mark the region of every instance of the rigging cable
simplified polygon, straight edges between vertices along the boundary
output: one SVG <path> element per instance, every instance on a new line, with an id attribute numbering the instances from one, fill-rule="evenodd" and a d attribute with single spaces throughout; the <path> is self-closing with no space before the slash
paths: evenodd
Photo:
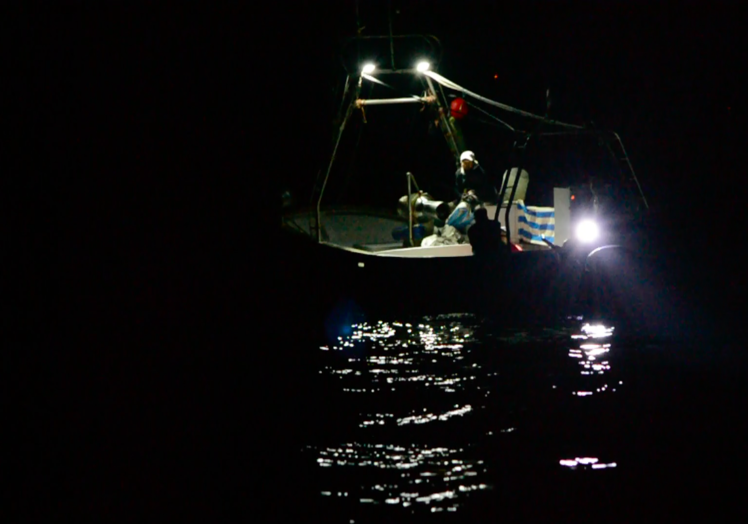
<path id="1" fill-rule="evenodd" d="M 440 75 L 431 71 L 425 71 L 423 74 L 434 80 L 438 83 L 446 87 L 473 97 L 485 103 L 499 108 L 512 113 L 518 114 L 525 117 L 537 120 L 541 123 L 551 124 L 574 129 L 585 129 L 581 126 L 575 125 L 553 120 L 549 120 L 542 116 L 537 115 L 491 100 L 466 89 Z"/>
<path id="2" fill-rule="evenodd" d="M 517 132 L 517 130 L 509 124 L 507 123 L 476 105 L 471 103 L 467 102 L 468 106 L 477 110 L 481 112 L 489 117 L 494 120 L 498 122 L 508 129 L 513 132 Z M 485 121 L 481 121 L 485 123 L 490 123 Z"/>

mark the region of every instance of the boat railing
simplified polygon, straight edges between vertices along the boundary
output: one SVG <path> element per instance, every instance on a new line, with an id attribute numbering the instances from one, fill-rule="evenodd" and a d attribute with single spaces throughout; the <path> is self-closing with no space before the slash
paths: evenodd
<path id="1" fill-rule="evenodd" d="M 406 172 L 407 184 L 408 212 L 409 240 L 409 246 L 412 247 L 414 246 L 413 230 L 413 209 L 412 188 L 412 184 L 414 184 L 417 191 L 421 191 L 420 190 L 414 176 L 411 172 Z"/>

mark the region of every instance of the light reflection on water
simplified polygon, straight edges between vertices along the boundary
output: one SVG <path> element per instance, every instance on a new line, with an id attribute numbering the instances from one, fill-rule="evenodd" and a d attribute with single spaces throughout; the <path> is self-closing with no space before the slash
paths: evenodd
<path id="1" fill-rule="evenodd" d="M 483 438 L 492 438 L 490 446 L 501 448 L 506 439 L 524 438 L 522 426 L 511 423 L 506 414 L 508 403 L 498 401 L 487 407 L 486 398 L 502 386 L 505 377 L 511 378 L 511 369 L 486 358 L 491 352 L 500 353 L 517 349 L 537 353 L 534 357 L 552 360 L 559 351 L 567 352 L 576 369 L 560 389 L 552 374 L 534 387 L 578 397 L 591 397 L 616 391 L 620 384 L 609 384 L 614 327 L 575 321 L 575 325 L 539 334 L 486 331 L 481 320 L 467 314 L 423 318 L 414 322 L 379 322 L 353 324 L 351 334 L 319 349 L 324 352 L 325 364 L 320 371 L 338 384 L 339 391 L 360 401 L 356 420 L 345 421 L 354 434 L 354 441 L 307 447 L 323 472 L 319 495 L 327 500 L 354 501 L 361 507 L 374 505 L 408 513 L 456 512 L 471 499 L 495 488 L 496 467 L 492 467 L 487 448 L 476 443 Z M 618 467 L 614 460 L 583 457 L 555 456 L 555 467 L 565 470 L 590 471 Z"/>
<path id="2" fill-rule="evenodd" d="M 577 359 L 581 369 L 580 374 L 585 377 L 585 383 L 590 385 L 583 390 L 572 391 L 572 395 L 580 397 L 587 397 L 597 394 L 617 391 L 615 387 L 610 387 L 607 380 L 603 380 L 600 376 L 609 375 L 611 370 L 610 355 L 613 343 L 598 343 L 598 339 L 612 339 L 615 328 L 601 323 L 590 324 L 585 322 L 580 328 L 578 333 L 572 334 L 570 338 L 575 342 L 574 347 L 570 348 L 568 354 L 570 358 Z"/>
<path id="3" fill-rule="evenodd" d="M 563 459 L 559 461 L 559 465 L 573 469 L 583 468 L 602 469 L 613 468 L 617 467 L 617 463 L 603 463 L 597 458 L 588 458 L 590 457 L 580 458 L 578 457 L 574 459 Z"/>
<path id="4" fill-rule="evenodd" d="M 321 496 L 351 498 L 363 504 L 375 504 L 396 505 L 404 509 L 416 505 L 425 505 L 432 511 L 453 511 L 457 509 L 460 498 L 473 491 L 489 489 L 487 485 L 477 480 L 485 470 L 483 461 L 463 458 L 464 449 L 445 447 L 433 447 L 422 445 L 394 445 L 359 443 L 350 443 L 335 447 L 328 447 L 316 450 L 319 456 L 317 460 L 321 468 L 338 469 L 337 474 L 326 478 L 327 486 L 321 490 Z M 346 469 L 355 469 L 357 475 L 375 480 L 364 486 L 353 486 L 346 481 Z"/>

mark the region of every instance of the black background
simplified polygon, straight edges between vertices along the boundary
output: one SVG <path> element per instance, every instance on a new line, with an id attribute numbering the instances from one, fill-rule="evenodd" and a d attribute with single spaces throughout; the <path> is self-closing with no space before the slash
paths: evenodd
<path id="1" fill-rule="evenodd" d="M 274 508 L 276 518 L 297 508 L 280 502 L 292 488 L 276 472 L 294 463 L 285 447 L 299 438 L 290 422 L 303 388 L 293 380 L 305 362 L 288 350 L 305 342 L 305 326 L 278 263 L 285 253 L 275 245 L 280 189 L 311 182 L 330 151 L 331 122 L 343 76 L 337 58 L 339 39 L 356 32 L 355 1 L 312 4 L 247 4 L 118 3 L 95 7 L 72 3 L 41 9 L 22 4 L 9 10 L 12 30 L 4 34 L 14 116 L 4 164 L 12 190 L 10 231 L 21 243 L 7 273 L 23 291 L 6 318 L 20 330 L 22 343 L 7 350 L 21 362 L 9 399 L 20 415 L 16 486 L 22 491 L 11 506 L 27 515 L 118 517 L 261 518 L 261 504 Z M 540 113 L 550 86 L 558 119 L 594 122 L 620 132 L 654 209 L 664 252 L 726 319 L 737 318 L 736 305 L 745 290 L 741 255 L 745 104 L 741 52 L 745 47 L 741 9 L 733 3 L 555 2 L 446 2 L 392 1 L 394 33 L 435 33 L 444 44 L 444 74 L 485 95 Z M 361 2 L 358 17 L 365 34 L 387 34 L 387 2 Z"/>

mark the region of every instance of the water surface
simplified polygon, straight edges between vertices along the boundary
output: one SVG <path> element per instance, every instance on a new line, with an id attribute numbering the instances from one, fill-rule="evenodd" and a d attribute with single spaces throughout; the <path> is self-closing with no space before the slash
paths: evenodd
<path id="1" fill-rule="evenodd" d="M 722 503 L 737 485 L 727 479 L 731 461 L 717 455 L 714 446 L 736 446 L 738 432 L 723 431 L 725 424 L 735 423 L 733 411 L 715 410 L 714 405 L 744 399 L 741 386 L 717 385 L 715 372 L 722 364 L 705 356 L 709 349 L 628 338 L 611 322 L 571 318 L 557 327 L 520 330 L 496 327 L 475 315 L 457 314 L 403 319 L 384 319 L 341 326 L 340 335 L 313 349 L 320 355 L 317 372 L 328 393 L 317 408 L 319 425 L 307 437 L 302 456 L 310 478 L 309 510 L 335 522 L 383 522 L 444 519 L 486 521 L 507 517 L 564 519 L 573 515 L 594 514 L 613 520 L 688 513 L 721 489 Z M 708 382 L 710 391 L 698 390 Z M 696 491 L 699 499 L 685 495 Z"/>

